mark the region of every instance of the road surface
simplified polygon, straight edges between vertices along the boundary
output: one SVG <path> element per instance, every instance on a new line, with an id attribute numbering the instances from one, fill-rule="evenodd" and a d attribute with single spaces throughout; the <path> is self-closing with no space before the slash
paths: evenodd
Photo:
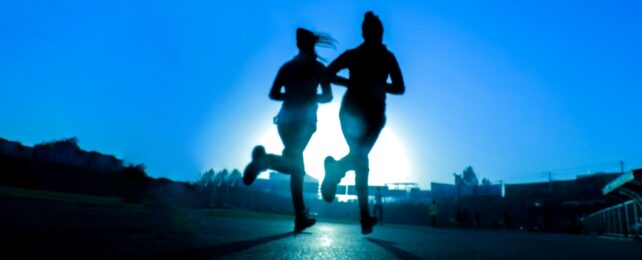
<path id="1" fill-rule="evenodd" d="M 76 257 L 109 258 L 210 259 L 448 259 L 495 259 L 499 258 L 522 259 L 573 259 L 588 258 L 631 259 L 642 256 L 642 242 L 626 241 L 587 236 L 486 230 L 458 230 L 411 226 L 389 225 L 377 226 L 371 235 L 361 235 L 358 223 L 322 220 L 302 234 L 292 235 L 293 217 L 227 210 L 203 210 L 170 208 L 166 207 L 103 203 L 103 205 L 7 198 L 0 198 L 0 224 L 3 250 L 5 254 L 17 254 L 19 258 L 35 257 L 64 258 Z"/>

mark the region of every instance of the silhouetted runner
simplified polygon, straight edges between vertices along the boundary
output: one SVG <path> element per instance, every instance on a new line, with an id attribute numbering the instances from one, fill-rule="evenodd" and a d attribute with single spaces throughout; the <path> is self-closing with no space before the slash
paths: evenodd
<path id="1" fill-rule="evenodd" d="M 360 210 L 362 233 L 367 234 L 372 232 L 372 227 L 376 222 L 376 218 L 370 216 L 368 206 L 368 182 L 369 166 L 368 155 L 376 141 L 385 123 L 385 101 L 387 93 L 396 94 L 402 94 L 406 91 L 400 69 L 395 57 L 382 42 L 383 26 L 379 18 L 371 12 L 367 12 L 362 23 L 362 34 L 364 41 L 361 45 L 344 53 L 329 65 L 327 70 L 328 78 L 333 78 L 341 69 L 348 69 L 350 74 L 347 85 L 347 90 L 342 102 L 339 115 L 342 131 L 350 150 L 349 154 L 338 161 L 329 156 L 325 160 L 325 177 L 322 183 L 322 196 L 328 202 L 332 202 L 336 194 L 337 185 L 348 170 L 355 170 L 355 181 Z M 390 76 L 392 83 L 386 82 Z"/>
<path id="2" fill-rule="evenodd" d="M 316 220 L 308 215 L 303 200 L 303 182 L 305 171 L 303 156 L 304 150 L 316 129 L 317 114 L 317 103 L 326 103 L 332 100 L 332 95 L 329 83 L 323 83 L 325 78 L 325 66 L 319 62 L 315 49 L 315 45 L 328 46 L 334 46 L 334 40 L 325 34 L 317 34 L 299 27 L 296 32 L 296 37 L 299 54 L 280 68 L 269 94 L 271 99 L 283 102 L 280 112 L 274 119 L 280 137 L 284 146 L 282 156 L 271 154 L 267 154 L 263 146 L 256 146 L 252 152 L 252 161 L 244 170 L 243 180 L 246 185 L 251 185 L 257 177 L 260 172 L 271 169 L 291 176 L 290 185 L 295 214 L 295 227 L 294 232 L 298 233 L 315 224 Z M 321 83 L 322 94 L 317 94 L 317 89 Z"/>
<path id="3" fill-rule="evenodd" d="M 381 225 L 383 224 L 383 200 L 381 191 L 381 187 L 377 187 L 375 195 L 375 200 L 373 212 L 373 216 L 377 217 L 378 224 Z"/>

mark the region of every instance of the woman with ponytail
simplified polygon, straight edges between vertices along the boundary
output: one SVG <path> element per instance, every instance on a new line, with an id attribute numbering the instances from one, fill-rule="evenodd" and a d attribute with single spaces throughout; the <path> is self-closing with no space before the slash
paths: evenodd
<path id="1" fill-rule="evenodd" d="M 334 47 L 334 40 L 327 35 L 313 32 L 299 27 L 296 32 L 296 40 L 299 51 L 298 55 L 283 65 L 279 70 L 268 96 L 274 100 L 283 102 L 281 109 L 274 120 L 284 146 L 283 155 L 267 154 L 263 146 L 256 146 L 252 152 L 252 160 L 244 171 L 243 180 L 246 185 L 251 185 L 257 177 L 260 172 L 270 169 L 290 175 L 290 185 L 295 214 L 295 227 L 294 232 L 298 233 L 315 224 L 316 220 L 308 215 L 303 200 L 303 182 L 305 171 L 303 156 L 303 152 L 316 129 L 316 123 L 317 103 L 326 103 L 331 101 L 332 95 L 329 83 L 324 81 L 325 77 L 325 66 L 318 61 L 318 57 L 315 51 L 315 46 Z M 321 86 L 322 93 L 317 95 L 317 88 Z"/>

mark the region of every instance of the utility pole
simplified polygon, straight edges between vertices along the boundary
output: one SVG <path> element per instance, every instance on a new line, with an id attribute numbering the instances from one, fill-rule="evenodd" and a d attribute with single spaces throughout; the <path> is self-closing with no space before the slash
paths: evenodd
<path id="1" fill-rule="evenodd" d="M 549 183 L 549 193 L 552 193 L 552 172 L 548 171 L 550 172 L 547 172 Z"/>
<path id="2" fill-rule="evenodd" d="M 620 173 L 623 174 L 624 172 L 624 162 L 622 161 L 620 161 Z"/>

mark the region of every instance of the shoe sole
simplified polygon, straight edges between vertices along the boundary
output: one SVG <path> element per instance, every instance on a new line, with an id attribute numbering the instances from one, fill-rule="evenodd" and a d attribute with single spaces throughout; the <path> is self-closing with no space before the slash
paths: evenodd
<path id="1" fill-rule="evenodd" d="M 258 159 L 259 160 L 266 155 L 266 152 L 264 147 L 260 145 L 257 146 L 253 148 L 251 156 L 252 160 L 247 166 L 244 171 L 243 176 L 243 183 L 248 186 L 252 184 L 256 179 L 261 171 L 261 170 L 257 164 Z"/>
<path id="2" fill-rule="evenodd" d="M 252 163 L 250 163 L 246 168 L 244 171 L 243 178 L 243 182 L 244 184 L 249 186 L 250 185 L 255 181 L 258 176 L 258 172 L 259 170 L 257 166 Z"/>
<path id="3" fill-rule="evenodd" d="M 336 195 L 337 185 L 338 183 L 333 179 L 336 178 L 333 167 L 329 164 L 337 163 L 335 159 L 331 157 L 326 157 L 324 164 L 324 168 L 326 176 L 325 176 L 321 186 L 321 190 L 322 196 L 325 201 L 329 203 L 333 201 Z"/>

